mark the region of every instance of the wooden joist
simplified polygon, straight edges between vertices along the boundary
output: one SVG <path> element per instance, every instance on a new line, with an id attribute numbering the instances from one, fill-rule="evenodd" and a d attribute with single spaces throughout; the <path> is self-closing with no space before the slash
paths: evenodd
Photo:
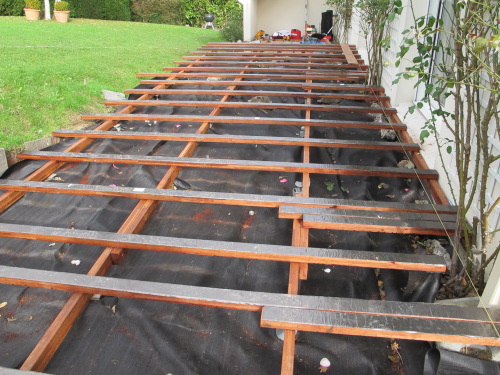
<path id="1" fill-rule="evenodd" d="M 500 325 L 495 325 L 491 323 L 467 322 L 459 322 L 444 320 L 430 320 L 424 317 L 418 318 L 394 317 L 365 314 L 353 314 L 341 312 L 325 311 L 317 311 L 301 309 L 272 307 L 264 307 L 261 318 L 261 327 L 337 334 L 402 339 L 452 342 L 469 344 L 500 346 L 500 337 L 499 333 Z"/>
<path id="2" fill-rule="evenodd" d="M 306 75 L 289 73 L 285 74 L 257 73 L 248 74 L 236 73 L 223 73 L 199 72 L 177 73 L 176 74 L 179 78 L 186 79 L 208 78 L 226 80 L 233 78 L 256 79 L 254 80 L 263 79 L 299 80 L 303 81 L 305 78 L 318 81 L 326 81 L 343 80 L 347 79 L 352 80 L 356 80 L 362 78 L 366 78 L 367 74 L 365 73 L 361 73 L 348 71 L 344 71 L 325 73 L 316 73 L 311 71 Z M 165 73 L 138 73 L 137 76 L 142 77 L 168 77 L 172 75 L 172 73 Z"/>
<path id="3" fill-rule="evenodd" d="M 336 93 L 322 92 L 315 93 L 311 92 L 276 91 L 238 90 L 236 93 L 232 92 L 238 96 L 275 96 L 288 98 L 289 97 L 318 99 L 323 98 L 347 99 L 358 100 L 373 100 L 374 98 L 373 94 L 361 94 L 349 92 Z M 211 95 L 220 96 L 227 95 L 230 91 L 228 90 L 211 89 L 207 90 L 189 89 L 128 89 L 124 91 L 127 94 L 169 95 L 201 95 Z M 386 95 L 378 95 L 378 98 L 386 98 Z"/>
<path id="4" fill-rule="evenodd" d="M 262 109 L 278 109 L 301 110 L 305 110 L 321 112 L 338 112 L 361 113 L 382 113 L 384 114 L 397 113 L 397 109 L 393 108 L 368 107 L 356 106 L 326 105 L 299 104 L 283 103 L 264 103 L 242 102 L 231 102 L 221 103 L 217 101 L 201 101 L 147 100 L 108 100 L 103 103 L 109 106 L 135 106 L 174 107 L 206 107 L 211 108 L 215 107 L 226 108 L 239 108 Z"/>
<path id="5" fill-rule="evenodd" d="M 250 86 L 281 87 L 294 87 L 301 88 L 304 90 L 317 90 L 340 91 L 353 91 L 373 93 L 383 93 L 384 91 L 383 87 L 358 84 L 326 83 L 307 83 L 295 82 L 273 81 L 221 81 L 184 80 L 159 79 L 157 80 L 143 80 L 139 83 L 146 85 L 162 85 L 160 84 L 171 86 L 181 85 L 226 86 Z M 238 91 L 234 93 L 237 95 Z"/>
<path id="6" fill-rule="evenodd" d="M 358 166 L 346 166 L 335 164 L 325 164 L 247 160 L 192 158 L 173 157 L 108 154 L 99 154 L 52 152 L 41 151 L 19 154 L 19 159 L 46 160 L 54 160 L 67 162 L 116 163 L 142 165 L 158 165 L 183 167 L 240 170 L 247 170 L 277 172 L 315 173 L 335 175 L 347 175 L 414 178 L 418 175 L 424 179 L 437 179 L 439 176 L 436 170 L 420 170 L 404 168 L 390 167 Z"/>
<path id="7" fill-rule="evenodd" d="M 291 206 L 326 208 L 351 209 L 380 212 L 398 212 L 437 213 L 448 216 L 457 214 L 456 207 L 447 205 L 416 204 L 395 202 L 382 202 L 336 199 L 289 196 L 284 196 L 230 193 L 148 188 L 136 187 L 114 187 L 102 185 L 89 185 L 54 182 L 43 182 L 16 180 L 0 180 L 0 190 L 41 193 L 129 198 L 133 199 L 182 202 L 209 204 L 278 208 L 285 205 L 289 211 Z"/>
<path id="8" fill-rule="evenodd" d="M 412 303 L 395 301 L 366 300 L 336 297 L 310 296 L 215 288 L 106 277 L 12 267 L 0 265 L 0 283 L 33 287 L 54 289 L 89 294 L 99 294 L 112 296 L 170 302 L 187 303 L 206 306 L 234 308 L 252 311 L 260 311 L 264 307 L 271 307 L 291 309 L 299 309 L 350 313 L 371 315 L 375 317 L 397 317 L 420 318 L 438 321 L 448 321 L 453 322 L 458 326 L 462 322 L 479 322 L 500 324 L 500 310 L 416 302 Z"/>
<path id="9" fill-rule="evenodd" d="M 324 69 L 318 68 L 305 70 L 296 68 L 270 67 L 257 67 L 245 68 L 245 73 L 249 73 L 253 72 L 260 73 L 268 73 L 268 72 L 285 74 L 290 73 L 301 73 L 305 75 L 312 74 L 333 74 L 331 73 L 339 74 L 338 70 L 346 70 L 357 69 L 357 65 L 355 66 L 351 64 L 343 64 L 338 66 L 337 70 L 333 71 L 330 69 Z M 223 72 L 239 72 L 242 70 L 238 67 L 224 66 L 218 66 L 214 67 L 210 66 L 180 67 L 167 67 L 162 67 L 162 70 L 167 71 L 201 72 L 208 72 L 212 71 Z"/>
<path id="10" fill-rule="evenodd" d="M 148 114 L 130 114 L 104 113 L 102 114 L 83 114 L 81 119 L 90 120 L 136 121 L 169 121 L 181 123 L 190 122 L 202 122 L 232 124 L 253 124 L 289 126 L 311 126 L 337 128 L 346 128 L 373 129 L 377 130 L 381 129 L 402 130 L 406 130 L 406 125 L 392 123 L 380 122 L 353 121 L 305 119 L 265 117 L 219 116 L 201 115 L 176 115 L 156 114 L 152 113 Z"/>
<path id="11" fill-rule="evenodd" d="M 188 141 L 212 143 L 263 144 L 319 147 L 342 148 L 370 149 L 377 150 L 394 150 L 416 152 L 420 151 L 420 145 L 413 143 L 379 142 L 371 142 L 352 140 L 324 139 L 313 138 L 277 137 L 245 136 L 202 134 L 168 133 L 146 132 L 128 132 L 124 131 L 116 132 L 103 131 L 69 130 L 58 130 L 53 132 L 53 136 L 66 138 L 71 137 L 79 137 L 99 139 L 124 139 L 147 140 L 163 140 L 184 142 Z"/>
<path id="12" fill-rule="evenodd" d="M 288 262 L 345 266 L 397 269 L 432 272 L 445 272 L 446 266 L 443 258 L 437 256 L 391 253 L 383 253 L 366 251 L 270 245 L 263 245 L 235 242 L 229 242 L 157 236 L 91 231 L 85 230 L 52 228 L 0 223 L 0 237 L 19 238 L 42 241 L 70 243 L 121 248 L 200 255 Z"/>

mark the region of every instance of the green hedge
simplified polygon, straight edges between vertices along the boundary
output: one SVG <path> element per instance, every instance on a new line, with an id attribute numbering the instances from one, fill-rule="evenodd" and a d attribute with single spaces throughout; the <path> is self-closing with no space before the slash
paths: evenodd
<path id="1" fill-rule="evenodd" d="M 216 27 L 223 27 L 230 17 L 234 13 L 242 10 L 242 5 L 236 0 L 182 0 L 183 10 L 186 23 L 194 27 L 202 26 L 205 24 L 204 17 L 205 14 L 210 13 L 214 15 L 214 23 Z"/>
<path id="2" fill-rule="evenodd" d="M 131 2 L 132 20 L 135 21 L 151 23 L 159 23 L 177 25 L 184 25 L 184 16 L 182 6 L 182 0 L 132 0 Z"/>
<path id="3" fill-rule="evenodd" d="M 24 0 L 0 0 L 0 16 L 22 16 L 23 14 L 23 9 L 25 4 Z"/>
<path id="4" fill-rule="evenodd" d="M 220 28 L 224 27 L 230 18 L 234 26 L 235 14 L 241 13 L 242 5 L 236 0 L 68 0 L 72 18 L 77 18 L 134 21 L 183 25 L 187 24 L 194 27 L 199 27 L 205 25 L 204 14 L 211 13 L 215 18 L 214 25 Z M 0 0 L 0 16 L 23 16 L 24 0 Z M 52 10 L 54 0 L 50 0 Z M 43 9 L 43 0 L 41 1 Z"/>
<path id="5" fill-rule="evenodd" d="M 68 0 L 71 12 L 71 17 L 76 18 L 100 19 L 111 20 L 131 21 L 130 0 Z"/>

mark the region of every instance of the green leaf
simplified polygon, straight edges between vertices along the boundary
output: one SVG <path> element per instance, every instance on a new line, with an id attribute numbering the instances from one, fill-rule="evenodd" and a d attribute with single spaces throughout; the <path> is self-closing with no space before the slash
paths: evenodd
<path id="1" fill-rule="evenodd" d="M 451 154 L 452 152 L 452 146 L 448 146 L 447 149 L 446 148 L 448 154 Z"/>
<path id="2" fill-rule="evenodd" d="M 414 63 L 420 63 L 422 61 L 422 57 L 420 56 L 416 56 L 413 60 Z"/>
<path id="3" fill-rule="evenodd" d="M 343 192 L 348 193 L 349 193 L 349 189 L 347 187 L 341 186 L 340 187 L 340 188 Z"/>
<path id="4" fill-rule="evenodd" d="M 393 12 L 391 12 L 388 17 L 389 21 L 394 21 L 395 17 L 396 14 Z"/>
<path id="5" fill-rule="evenodd" d="M 423 108 L 424 104 L 422 102 L 418 102 L 417 105 L 418 108 L 421 109 Z"/>
<path id="6" fill-rule="evenodd" d="M 473 51 L 475 54 L 479 54 L 480 53 L 486 48 L 488 44 L 488 40 L 485 38 L 481 37 L 477 37 L 475 40 L 475 45 L 473 49 Z"/>
<path id="7" fill-rule="evenodd" d="M 420 137 L 421 143 L 424 143 L 425 139 L 430 136 L 430 132 L 427 130 L 422 130 L 420 134 Z"/>
<path id="8" fill-rule="evenodd" d="M 408 112 L 411 114 L 413 114 L 415 110 L 415 106 L 412 106 L 408 108 Z"/>
<path id="9" fill-rule="evenodd" d="M 328 191 L 333 191 L 335 186 L 335 183 L 329 181 L 325 181 L 324 183 Z"/>

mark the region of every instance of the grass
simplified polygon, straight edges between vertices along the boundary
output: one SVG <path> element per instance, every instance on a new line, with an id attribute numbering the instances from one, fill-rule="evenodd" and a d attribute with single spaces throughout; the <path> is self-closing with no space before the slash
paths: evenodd
<path id="1" fill-rule="evenodd" d="M 89 112 L 102 112 L 107 110 L 102 104 L 102 89 L 122 92 L 126 89 L 135 87 L 140 80 L 134 76 L 138 72 L 159 72 L 163 66 L 170 66 L 183 55 L 210 41 L 221 41 L 220 33 L 209 30 L 166 25 L 112 21 L 73 19 L 68 24 L 61 24 L 54 21 L 27 22 L 23 17 L 0 17 L 0 147 L 9 150 L 16 150 L 25 142 L 49 135 L 55 129 L 81 127 L 80 113 Z"/>

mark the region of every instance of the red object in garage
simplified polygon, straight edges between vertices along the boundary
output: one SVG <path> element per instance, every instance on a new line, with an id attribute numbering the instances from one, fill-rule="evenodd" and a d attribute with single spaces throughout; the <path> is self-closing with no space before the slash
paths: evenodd
<path id="1" fill-rule="evenodd" d="M 297 29 L 292 29 L 291 32 L 291 39 L 299 39 L 303 38 L 301 36 L 301 31 Z"/>

